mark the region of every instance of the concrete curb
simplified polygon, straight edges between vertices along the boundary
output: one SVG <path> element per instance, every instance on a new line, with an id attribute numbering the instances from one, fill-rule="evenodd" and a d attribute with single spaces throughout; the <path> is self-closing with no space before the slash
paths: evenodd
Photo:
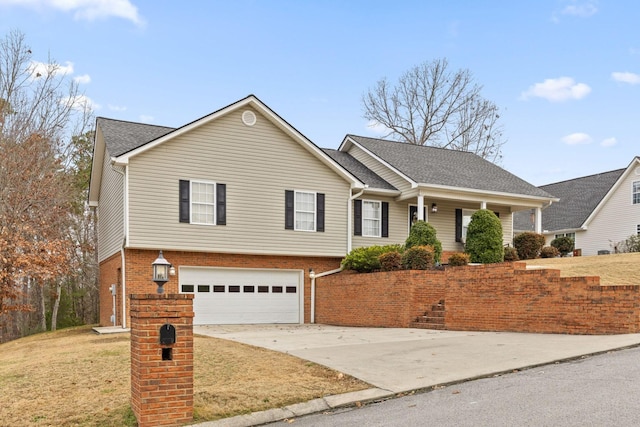
<path id="1" fill-rule="evenodd" d="M 321 412 L 341 407 L 353 405 L 359 402 L 366 402 L 393 397 L 397 394 L 390 391 L 377 388 L 372 388 L 365 390 L 337 395 L 328 396 L 301 403 L 291 405 L 281 408 L 277 408 L 259 412 L 213 421 L 195 424 L 195 426 L 204 427 L 248 427 L 275 422 L 287 419 Z"/>

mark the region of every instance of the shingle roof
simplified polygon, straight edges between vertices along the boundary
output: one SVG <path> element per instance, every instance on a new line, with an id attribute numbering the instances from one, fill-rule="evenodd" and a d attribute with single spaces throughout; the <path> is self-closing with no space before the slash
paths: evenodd
<path id="1" fill-rule="evenodd" d="M 561 200 L 554 203 L 543 211 L 542 218 L 542 229 L 550 231 L 558 230 L 579 229 L 626 170 L 625 168 L 546 185 L 539 187 L 553 194 Z M 514 229 L 523 230 L 531 229 L 530 221 L 523 220 L 524 214 L 529 215 L 528 211 L 516 213 L 514 220 Z"/>
<path id="2" fill-rule="evenodd" d="M 174 130 L 174 128 L 145 124 L 111 119 L 100 117 L 97 120 L 97 125 L 102 131 L 109 156 L 117 157 L 162 136 Z"/>
<path id="3" fill-rule="evenodd" d="M 548 198 L 554 197 L 542 189 L 538 188 L 507 171 L 473 153 L 426 146 L 421 146 L 392 141 L 352 135 L 347 136 L 379 157 L 417 183 L 455 187 Z"/>
<path id="4" fill-rule="evenodd" d="M 347 153 L 332 149 L 321 149 L 329 156 L 362 182 L 371 188 L 375 188 L 389 190 L 397 190 L 397 189 L 372 171 L 356 159 Z"/>

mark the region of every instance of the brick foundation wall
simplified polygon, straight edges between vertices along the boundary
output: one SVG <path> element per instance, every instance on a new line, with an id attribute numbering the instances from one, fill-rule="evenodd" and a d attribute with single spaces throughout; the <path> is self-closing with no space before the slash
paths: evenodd
<path id="1" fill-rule="evenodd" d="M 99 318 L 100 326 L 112 326 L 111 317 L 113 313 L 113 300 L 109 288 L 112 284 L 117 284 L 116 307 L 116 325 L 122 325 L 122 296 L 121 275 L 120 271 L 121 265 L 121 256 L 119 252 L 100 263 L 99 279 L 100 283 L 99 296 Z"/>
<path id="2" fill-rule="evenodd" d="M 406 327 L 419 315 L 440 300 L 445 300 L 445 328 L 452 330 L 586 334 L 640 333 L 640 286 L 600 286 L 598 277 L 561 278 L 558 269 L 526 270 L 525 263 L 501 263 L 488 265 L 448 268 L 444 271 L 407 271 L 358 274 L 347 272 L 320 278 L 316 281 L 316 322 L 321 323 L 357 326 Z"/>
<path id="3" fill-rule="evenodd" d="M 131 405 L 140 427 L 180 426 L 193 420 L 193 295 L 177 294 L 150 295 L 131 295 Z M 175 326 L 175 344 L 160 345 L 160 329 L 167 323 Z M 163 350 L 171 352 L 163 355 Z"/>
<path id="4" fill-rule="evenodd" d="M 169 281 L 164 287 L 166 293 L 179 293 L 179 266 L 186 266 L 249 268 L 274 268 L 304 270 L 304 303 L 305 323 L 310 322 L 310 281 L 308 275 L 309 267 L 318 273 L 339 268 L 342 258 L 250 255 L 192 252 L 180 251 L 163 251 L 163 255 L 176 269 L 176 276 L 171 276 Z M 126 263 L 126 295 L 155 292 L 156 286 L 151 280 L 152 272 L 152 264 L 158 255 L 158 250 L 148 250 L 126 249 L 125 253 Z M 100 266 L 101 278 L 101 289 L 100 298 L 101 310 L 100 323 L 104 326 L 109 325 L 109 317 L 111 313 L 111 297 L 108 291 L 111 277 L 117 276 L 117 269 L 120 265 L 120 254 L 102 262 Z M 118 324 L 121 324 L 121 307 L 118 313 Z M 118 301 L 122 301 L 119 293 Z"/>

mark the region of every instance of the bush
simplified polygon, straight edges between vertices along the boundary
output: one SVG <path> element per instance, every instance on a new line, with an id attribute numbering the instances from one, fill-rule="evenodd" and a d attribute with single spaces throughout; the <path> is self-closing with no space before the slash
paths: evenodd
<path id="1" fill-rule="evenodd" d="M 399 252 L 393 251 L 395 252 L 388 252 L 381 254 L 379 257 L 378 256 L 382 271 L 395 271 L 403 269 L 402 261 L 402 257 Z"/>
<path id="2" fill-rule="evenodd" d="M 465 253 L 454 253 L 449 256 L 448 260 L 448 264 L 451 266 L 461 266 L 468 265 L 469 261 L 469 255 Z"/>
<path id="3" fill-rule="evenodd" d="M 518 261 L 519 259 L 517 251 L 514 247 L 509 246 L 509 247 L 504 248 L 504 261 L 509 262 Z"/>
<path id="4" fill-rule="evenodd" d="M 562 257 L 564 257 L 570 252 L 574 251 L 574 241 L 572 238 L 564 236 L 566 237 L 560 237 L 556 238 L 551 241 L 551 246 L 557 249 Z"/>
<path id="5" fill-rule="evenodd" d="M 552 246 L 546 246 L 541 249 L 540 256 L 543 258 L 554 258 L 560 255 L 560 251 L 556 248 Z"/>
<path id="6" fill-rule="evenodd" d="M 628 237 L 628 238 L 613 245 L 612 245 L 615 253 L 623 253 L 640 252 L 640 235 L 632 235 Z"/>
<path id="7" fill-rule="evenodd" d="M 428 245 L 422 245 L 420 246 L 413 246 L 405 250 L 402 256 L 402 264 L 405 269 L 414 270 L 425 270 L 433 267 L 434 265 L 435 253 L 434 248 Z"/>
<path id="8" fill-rule="evenodd" d="M 423 246 L 427 245 L 433 247 L 434 255 L 434 260 L 439 263 L 441 259 L 442 249 L 442 243 L 437 239 L 435 228 L 430 224 L 424 221 L 418 221 L 411 227 L 409 235 L 405 242 L 405 248 L 408 249 L 415 246 Z"/>
<path id="9" fill-rule="evenodd" d="M 370 272 L 380 270 L 381 266 L 379 256 L 388 252 L 402 252 L 402 245 L 386 245 L 384 246 L 376 246 L 362 247 L 354 249 L 346 256 L 342 262 L 342 268 L 349 270 L 353 270 L 359 272 Z"/>
<path id="10" fill-rule="evenodd" d="M 514 247 L 516 248 L 519 259 L 523 260 L 534 259 L 538 257 L 542 248 L 545 244 L 545 237 L 541 234 L 533 232 L 524 232 L 514 237 Z"/>
<path id="11" fill-rule="evenodd" d="M 467 237 L 465 247 L 465 251 L 469 256 L 471 262 L 478 263 L 495 263 L 502 262 L 504 257 L 504 252 L 501 221 L 498 218 L 492 211 L 485 209 L 480 209 L 473 214 L 467 230 Z"/>

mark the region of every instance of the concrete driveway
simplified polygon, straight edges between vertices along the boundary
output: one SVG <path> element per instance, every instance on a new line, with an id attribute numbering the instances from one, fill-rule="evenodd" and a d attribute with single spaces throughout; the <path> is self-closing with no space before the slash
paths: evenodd
<path id="1" fill-rule="evenodd" d="M 306 325 L 220 325 L 194 326 L 194 333 L 236 341 L 285 353 L 320 364 L 360 379 L 380 389 L 398 393 L 479 377 L 631 346 L 640 345 L 640 334 L 592 336 L 576 335 L 442 331 L 398 328 L 362 328 L 304 324 Z"/>

